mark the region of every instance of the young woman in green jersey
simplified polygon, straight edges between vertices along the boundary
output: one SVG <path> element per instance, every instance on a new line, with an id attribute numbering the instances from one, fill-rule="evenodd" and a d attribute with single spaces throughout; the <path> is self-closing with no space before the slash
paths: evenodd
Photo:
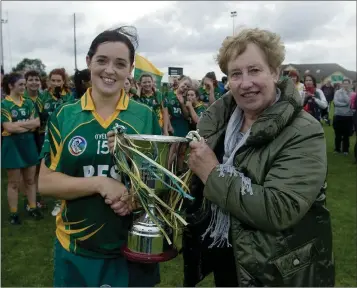
<path id="1" fill-rule="evenodd" d="M 70 91 L 67 81 L 67 76 L 64 68 L 56 68 L 51 71 L 49 75 L 49 81 L 50 85 L 48 89 L 43 93 L 39 100 L 39 113 L 40 117 L 41 125 L 39 130 L 40 138 L 43 141 L 47 123 L 48 119 L 55 109 L 65 103 L 73 101 L 74 97 Z M 52 213 L 53 216 L 56 216 L 59 212 L 61 208 L 61 205 L 59 201 L 56 201 Z"/>
<path id="2" fill-rule="evenodd" d="M 149 106 L 156 114 L 158 118 L 160 126 L 163 127 L 164 123 L 163 114 L 163 109 L 164 109 L 163 105 L 162 96 L 161 92 L 154 87 L 154 81 L 153 77 L 149 74 L 142 74 L 139 79 L 139 86 L 134 95 L 133 99 Z"/>
<path id="3" fill-rule="evenodd" d="M 43 159 L 40 172 L 39 185 L 40 193 L 62 200 L 62 208 L 56 219 L 56 236 L 54 267 L 54 286 L 59 287 L 108 287 L 153 286 L 159 282 L 159 274 L 158 265 L 130 263 L 121 255 L 121 249 L 126 243 L 131 220 L 129 215 L 131 208 L 127 189 L 121 182 L 122 178 L 109 151 L 107 134 L 119 125 L 126 126 L 127 133 L 150 134 L 160 134 L 161 130 L 154 112 L 147 106 L 129 98 L 123 89 L 125 80 L 132 72 L 135 54 L 136 32 L 125 28 L 102 32 L 93 40 L 86 58 L 91 75 L 92 87 L 87 90 L 80 100 L 64 104 L 53 113 L 48 121 L 46 139 L 41 155 Z"/>
<path id="4" fill-rule="evenodd" d="M 183 76 L 180 80 L 176 91 L 169 90 L 164 98 L 164 124 L 163 131 L 164 135 L 169 135 L 171 129 L 173 135 L 180 137 L 185 137 L 190 130 L 189 123 L 189 113 L 185 103 L 186 101 L 186 93 L 192 85 L 192 81 L 188 76 Z M 170 166 L 174 158 L 175 154 L 178 154 L 178 171 L 179 173 L 184 170 L 184 165 L 185 153 L 186 149 L 185 145 L 181 145 L 180 151 L 178 151 L 178 145 L 172 145 L 171 148 L 170 155 L 172 155 L 169 160 L 169 164 Z"/>
<path id="5" fill-rule="evenodd" d="M 189 112 L 191 121 L 191 129 L 196 129 L 196 126 L 202 114 L 206 109 L 206 108 L 201 100 L 200 102 L 200 95 L 198 90 L 196 89 L 189 89 L 187 92 L 187 97 L 186 106 Z"/>
<path id="6" fill-rule="evenodd" d="M 40 74 L 34 70 L 30 70 L 25 73 L 26 89 L 24 93 L 24 97 L 32 100 L 38 113 L 39 111 L 39 105 L 42 94 L 40 91 L 41 85 Z M 34 132 L 38 153 L 42 152 L 41 151 L 44 139 L 44 134 L 39 132 L 39 128 Z M 44 202 L 40 200 L 39 194 L 37 197 L 37 208 L 44 208 L 45 206 Z M 35 179 L 36 185 L 36 191 L 38 191 L 38 176 L 40 165 L 37 165 L 36 175 Z M 25 200 L 25 206 L 27 210 L 30 208 L 28 202 L 27 204 Z M 25 191 L 24 189 L 20 189 L 21 191 Z"/>
<path id="7" fill-rule="evenodd" d="M 203 79 L 202 83 L 203 85 L 200 92 L 201 94 L 201 100 L 205 103 L 206 107 L 211 105 L 218 99 L 222 96 L 222 94 L 218 86 L 218 84 L 215 73 L 213 72 L 208 72 Z"/>
<path id="8" fill-rule="evenodd" d="M 25 80 L 21 74 L 14 73 L 5 76 L 2 83 L 3 88 L 7 96 L 1 103 L 1 122 L 3 130 L 3 140 L 1 152 L 2 168 L 6 169 L 8 178 L 7 187 L 8 202 L 10 209 L 10 223 L 15 225 L 21 223 L 17 212 L 18 206 L 18 201 L 19 187 L 22 179 L 21 174 L 22 174 L 24 183 L 25 193 L 27 195 L 30 208 L 28 212 L 30 216 L 36 219 L 42 218 L 42 215 L 36 207 L 36 184 L 35 180 L 36 166 L 38 162 L 38 154 L 33 131 L 40 125 L 38 114 L 34 104 L 32 100 L 24 98 L 23 94 L 25 90 Z"/>

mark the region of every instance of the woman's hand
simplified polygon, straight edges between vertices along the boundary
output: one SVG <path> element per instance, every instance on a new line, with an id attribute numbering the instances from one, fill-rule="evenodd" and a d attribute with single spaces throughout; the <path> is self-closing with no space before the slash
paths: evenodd
<path id="1" fill-rule="evenodd" d="M 178 91 L 177 90 L 176 96 L 180 104 L 183 104 L 184 102 L 184 100 L 183 93 L 182 93 Z"/>
<path id="2" fill-rule="evenodd" d="M 115 136 L 115 132 L 113 131 L 109 131 L 107 134 L 108 146 L 111 154 L 112 153 L 113 153 L 114 148 Z"/>
<path id="3" fill-rule="evenodd" d="M 209 175 L 212 171 L 219 163 L 214 153 L 208 145 L 206 144 L 203 138 L 199 141 L 190 141 L 190 147 L 191 149 L 188 161 L 188 165 L 192 172 L 198 176 L 205 185 Z"/>
<path id="4" fill-rule="evenodd" d="M 132 209 L 131 204 L 132 197 L 129 194 L 126 188 L 122 183 L 117 180 L 107 177 L 102 176 L 98 176 L 96 179 L 98 192 L 104 199 L 106 204 L 110 205 L 116 214 L 119 214 L 120 216 L 124 216 L 130 213 Z"/>
<path id="5" fill-rule="evenodd" d="M 191 101 L 187 101 L 186 104 L 186 106 L 188 109 L 193 108 L 192 103 Z"/>

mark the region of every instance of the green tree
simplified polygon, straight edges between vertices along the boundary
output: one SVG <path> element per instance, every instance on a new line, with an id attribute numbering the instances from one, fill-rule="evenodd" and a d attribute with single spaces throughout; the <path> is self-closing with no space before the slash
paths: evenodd
<path id="1" fill-rule="evenodd" d="M 34 70 L 38 72 L 39 72 L 41 77 L 45 77 L 46 75 L 45 69 L 46 67 L 42 62 L 40 59 L 34 59 L 24 58 L 22 61 L 17 64 L 15 68 L 13 68 L 13 72 L 16 72 L 25 73 L 30 70 Z"/>

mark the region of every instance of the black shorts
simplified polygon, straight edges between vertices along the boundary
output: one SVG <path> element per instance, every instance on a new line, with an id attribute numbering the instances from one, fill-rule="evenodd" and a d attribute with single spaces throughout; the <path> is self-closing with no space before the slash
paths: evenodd
<path id="1" fill-rule="evenodd" d="M 45 135 L 44 133 L 40 133 L 36 132 L 35 135 L 35 140 L 37 147 L 38 154 L 42 153 L 41 152 L 44 141 L 44 137 Z"/>

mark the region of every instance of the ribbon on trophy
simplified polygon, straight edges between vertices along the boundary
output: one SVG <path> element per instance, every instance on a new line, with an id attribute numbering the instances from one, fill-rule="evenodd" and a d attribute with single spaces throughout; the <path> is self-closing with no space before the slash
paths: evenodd
<path id="1" fill-rule="evenodd" d="M 172 242 L 160 223 L 165 223 L 175 231 L 179 230 L 181 225 L 187 226 L 187 223 L 183 217 L 181 212 L 184 198 L 194 200 L 190 193 L 188 184 L 192 176 L 192 171 L 189 170 L 179 177 L 158 163 L 154 160 L 160 152 L 155 146 L 155 141 L 148 141 L 151 147 L 150 150 L 155 151 L 156 155 L 153 160 L 141 151 L 143 148 L 136 145 L 129 137 L 125 137 L 125 127 L 120 126 L 116 128 L 114 147 L 114 155 L 118 169 L 123 173 L 127 175 L 130 180 L 130 193 L 137 197 L 142 207 L 149 216 L 152 221 L 157 225 L 169 244 L 170 246 Z M 170 194 L 168 198 L 168 203 L 166 203 L 156 194 L 154 190 L 147 185 L 141 177 L 140 168 L 134 159 L 142 159 L 146 163 L 145 167 L 154 181 L 159 181 L 166 187 Z M 197 131 L 190 131 L 186 137 L 187 142 L 191 141 L 200 140 L 200 136 Z M 148 205 L 153 205 L 155 209 L 158 213 L 153 214 Z"/>

